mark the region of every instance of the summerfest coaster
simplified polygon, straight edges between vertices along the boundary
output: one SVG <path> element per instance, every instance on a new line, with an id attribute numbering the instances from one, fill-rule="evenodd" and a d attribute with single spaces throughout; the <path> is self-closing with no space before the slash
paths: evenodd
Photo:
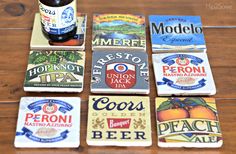
<path id="1" fill-rule="evenodd" d="M 16 133 L 14 145 L 18 148 L 45 148 L 54 147 L 61 148 L 65 147 L 70 148 L 75 148 L 79 146 L 80 142 L 80 102 L 81 102 L 79 97 L 22 97 L 20 101 L 19 111 L 18 116 Z"/>
<path id="2" fill-rule="evenodd" d="M 179 51 L 196 52 L 205 52 L 206 50 L 206 46 L 203 31 L 202 25 L 201 18 L 200 16 L 182 16 L 162 15 L 150 15 L 149 18 L 152 47 L 152 51 L 155 52 L 175 52 Z"/>
<path id="3" fill-rule="evenodd" d="M 157 92 L 159 96 L 183 95 L 214 95 L 216 92 L 215 84 L 213 78 L 211 70 L 206 53 L 193 53 L 189 54 L 185 53 L 164 53 L 160 54 L 152 54 L 154 71 L 156 80 Z"/>
<path id="4" fill-rule="evenodd" d="M 57 42 L 49 41 L 43 34 L 41 29 L 40 14 L 36 12 L 35 16 L 33 28 L 30 45 L 31 50 L 79 50 L 84 51 L 85 49 L 86 28 L 87 17 L 86 14 L 80 14 L 82 13 L 77 14 L 77 31 L 75 37 L 65 42 Z"/>
<path id="5" fill-rule="evenodd" d="M 152 142 L 151 135 L 150 107 L 149 97 L 131 96 L 90 96 L 89 99 L 88 124 L 87 125 L 87 144 L 97 146 L 151 146 Z"/>
<path id="6" fill-rule="evenodd" d="M 83 90 L 84 76 L 85 54 L 85 52 L 73 51 L 31 51 L 29 55 L 28 65 L 25 77 L 24 86 L 24 91 L 47 92 L 80 92 Z"/>
<path id="7" fill-rule="evenodd" d="M 136 52 L 129 51 L 116 52 L 112 51 L 108 52 L 106 51 L 101 52 L 93 52 L 92 59 L 92 64 L 91 87 L 91 93 L 107 93 L 138 94 L 149 94 L 149 76 L 148 61 L 148 57 L 147 53 L 138 51 Z"/>
<path id="8" fill-rule="evenodd" d="M 186 98 L 180 98 L 176 97 L 172 98 L 166 98 L 156 97 L 156 114 L 158 142 L 158 147 L 185 147 L 208 148 L 217 148 L 222 146 L 223 142 L 222 135 L 219 122 L 218 113 L 216 107 L 215 99 L 213 98 L 190 97 Z"/>
<path id="9" fill-rule="evenodd" d="M 145 22 L 145 18 L 143 15 L 123 14 L 94 14 L 93 17 L 93 26 L 92 47 L 93 51 L 121 51 L 119 50 L 126 51 L 146 51 L 146 37 Z"/>

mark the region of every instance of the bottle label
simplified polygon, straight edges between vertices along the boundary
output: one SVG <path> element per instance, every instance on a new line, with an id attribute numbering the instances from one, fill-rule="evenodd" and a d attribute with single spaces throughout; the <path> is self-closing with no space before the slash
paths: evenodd
<path id="1" fill-rule="evenodd" d="M 39 1 L 39 7 L 41 18 L 41 22 L 43 25 L 44 30 L 51 34 L 60 35 L 67 33 L 73 30 L 76 25 L 76 0 L 74 0 L 69 4 L 64 6 L 58 7 L 53 7 L 47 6 L 43 4 Z"/>

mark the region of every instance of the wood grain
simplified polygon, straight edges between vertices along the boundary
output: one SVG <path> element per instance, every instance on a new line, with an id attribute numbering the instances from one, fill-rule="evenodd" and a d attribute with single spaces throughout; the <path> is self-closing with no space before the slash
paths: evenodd
<path id="1" fill-rule="evenodd" d="M 100 154 L 128 154 L 132 153 L 139 154 L 148 153 L 168 154 L 172 153 L 177 154 L 197 154 L 201 153 L 208 154 L 234 154 L 236 150 L 236 125 L 235 121 L 236 117 L 236 77 L 236 46 L 235 42 L 236 38 L 236 28 L 225 28 L 225 26 L 236 26 L 236 22 L 235 18 L 236 14 L 236 0 L 198 0 L 200 1 L 188 0 L 129 0 L 124 1 L 116 0 L 102 0 L 98 1 L 94 0 L 77 0 L 78 12 L 83 12 L 88 14 L 88 19 L 86 45 L 86 58 L 85 81 L 84 91 L 80 94 L 74 93 L 27 93 L 23 91 L 23 84 L 29 51 L 29 45 L 34 15 L 38 10 L 37 0 L 0 0 L 0 83 L 0 153 L 15 154 L 75 154 L 79 153 Z M 151 103 L 152 139 L 153 143 L 151 147 L 142 148 L 138 147 L 91 147 L 86 144 L 87 111 L 88 97 L 90 93 L 91 51 L 91 39 L 92 13 L 131 13 L 148 15 L 153 14 L 186 15 L 201 15 L 204 28 L 204 32 L 208 50 L 207 51 L 217 89 L 217 94 L 213 97 L 217 98 L 217 103 L 224 141 L 223 147 L 219 149 L 194 149 L 176 148 L 172 149 L 158 148 L 156 138 L 157 133 L 156 128 L 154 106 L 154 100 L 157 95 L 154 81 L 154 77 L 151 56 L 150 39 L 148 26 L 146 27 L 147 35 L 147 51 L 149 58 L 151 92 L 149 95 L 151 99 Z M 19 101 L 22 96 L 73 96 L 82 98 L 81 121 L 81 146 L 76 149 L 58 149 L 54 148 L 46 149 L 16 149 L 13 144 L 14 140 Z M 145 23 L 148 25 L 148 19 Z M 215 26 L 220 28 L 212 28 Z"/>
<path id="2" fill-rule="evenodd" d="M 167 154 L 171 153 L 178 154 L 187 154 L 191 153 L 196 154 L 202 153 L 207 154 L 231 154 L 235 153 L 235 149 L 236 141 L 234 138 L 236 137 L 236 127 L 232 127 L 234 124 L 236 117 L 236 107 L 235 103 L 236 99 L 231 100 L 223 99 L 217 99 L 216 103 L 218 108 L 221 128 L 223 133 L 224 143 L 222 148 L 218 149 L 195 149 L 173 148 L 175 149 L 167 148 L 157 148 L 157 137 L 155 117 L 154 98 L 153 96 L 151 99 L 151 106 L 154 106 L 151 110 L 152 134 L 152 146 L 143 148 L 144 147 L 96 147 L 88 146 L 86 142 L 87 113 L 88 105 L 87 107 L 88 101 L 82 101 L 81 106 L 81 146 L 77 149 L 55 149 L 57 148 L 49 149 L 15 149 L 13 146 L 15 134 L 16 126 L 15 126 L 17 118 L 18 102 L 10 103 L 0 103 L 0 113 L 2 113 L 0 116 L 0 151 L 7 151 L 8 154 L 32 154 L 30 153 L 39 154 L 43 153 L 56 154 L 73 154 L 80 153 L 103 154 L 121 154 L 119 153 L 128 154 L 133 153 L 137 154 L 150 153 Z"/>
<path id="3" fill-rule="evenodd" d="M 29 43 L 31 34 L 31 30 L 0 30 L 0 36 L 7 36 L 4 38 L 0 37 L 0 41 L 3 45 L 0 49 L 1 58 L 0 69 L 0 78 L 4 80 L 0 80 L 0 91 L 2 91 L 2 95 L 0 95 L 0 102 L 15 102 L 19 101 L 20 97 L 25 96 L 60 96 L 60 93 L 27 93 L 23 91 L 23 84 L 27 63 L 29 51 Z M 236 46 L 234 43 L 236 39 L 236 29 L 213 29 L 205 28 L 204 31 L 206 39 L 208 51 L 207 52 L 212 69 L 213 74 L 216 84 L 217 89 L 217 93 L 214 97 L 221 98 L 236 98 L 236 78 L 233 76 L 236 76 L 236 52 L 231 52 L 236 50 Z M 88 32 L 86 40 L 86 61 L 85 78 L 85 82 L 84 91 L 79 94 L 67 94 L 67 96 L 80 96 L 83 100 L 87 100 L 88 96 L 90 93 L 90 82 L 91 62 L 92 58 L 91 53 L 91 28 L 87 27 Z M 150 35 L 147 35 L 147 50 L 149 57 L 150 78 L 151 88 L 151 92 L 150 96 L 156 96 L 156 90 L 153 72 L 152 62 L 151 58 L 150 39 Z M 9 66 L 9 60 L 11 61 Z M 224 43 L 222 46 L 222 41 Z"/>
<path id="4" fill-rule="evenodd" d="M 77 3 L 78 8 L 78 12 L 85 12 L 91 17 L 93 13 L 128 13 L 143 14 L 147 16 L 151 14 L 156 14 L 179 15 L 199 15 L 202 17 L 203 25 L 206 26 L 236 26 L 236 21 L 235 19 L 236 13 L 235 9 L 236 5 L 236 0 L 200 0 L 196 1 L 192 0 L 138 0 L 135 1 L 131 0 L 122 1 L 118 0 L 99 0 L 101 1 L 93 0 L 78 0 Z M 28 29 L 32 28 L 32 23 L 35 12 L 38 12 L 38 7 L 37 0 L 20 0 L 16 1 L 12 0 L 2 0 L 0 3 L 0 28 L 21 28 Z"/>
<path id="5" fill-rule="evenodd" d="M 31 36 L 31 30 L 0 30 L 0 35 L 5 37 L 0 37 L 0 41 L 2 45 L 0 49 L 1 58 L 0 69 L 1 72 L 8 71 L 18 72 L 19 71 L 25 71 L 27 66 L 28 55 L 30 50 L 29 44 Z M 236 37 L 236 29 L 213 29 L 205 28 L 204 30 L 207 47 L 207 51 L 210 63 L 212 67 L 228 67 L 226 66 L 236 67 L 235 59 L 236 53 L 231 51 L 236 51 L 236 47 L 235 43 Z M 86 46 L 86 62 L 87 66 L 85 70 L 90 71 L 91 53 L 91 30 L 90 25 L 87 29 Z M 150 56 L 151 54 L 150 43 L 149 30 L 147 26 L 147 51 Z M 9 59 L 14 62 L 9 66 Z M 151 55 L 148 60 L 151 61 Z M 222 41 L 224 43 L 222 46 Z"/>

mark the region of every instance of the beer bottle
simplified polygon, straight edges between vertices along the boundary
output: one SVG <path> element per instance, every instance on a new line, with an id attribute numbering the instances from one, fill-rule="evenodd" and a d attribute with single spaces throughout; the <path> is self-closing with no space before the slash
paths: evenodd
<path id="1" fill-rule="evenodd" d="M 77 29 L 76 6 L 76 0 L 39 0 L 39 7 L 41 19 L 42 31 L 43 33 L 49 40 L 57 42 L 61 42 L 66 41 L 73 37 L 76 33 Z"/>

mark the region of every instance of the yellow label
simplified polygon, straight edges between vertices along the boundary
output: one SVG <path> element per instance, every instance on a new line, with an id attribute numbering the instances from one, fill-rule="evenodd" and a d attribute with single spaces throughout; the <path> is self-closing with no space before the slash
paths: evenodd
<path id="1" fill-rule="evenodd" d="M 130 146 L 151 146 L 151 133 L 150 110 L 150 106 L 149 97 L 125 96 L 90 96 L 89 99 L 88 127 L 87 130 L 87 141 L 89 145 L 107 145 Z"/>
<path id="2" fill-rule="evenodd" d="M 129 14 L 101 14 L 103 15 L 94 16 L 94 19 L 93 20 L 96 24 L 104 22 L 120 21 L 135 23 L 138 24 L 140 24 L 140 25 L 145 23 L 145 19 L 141 16 Z"/>

